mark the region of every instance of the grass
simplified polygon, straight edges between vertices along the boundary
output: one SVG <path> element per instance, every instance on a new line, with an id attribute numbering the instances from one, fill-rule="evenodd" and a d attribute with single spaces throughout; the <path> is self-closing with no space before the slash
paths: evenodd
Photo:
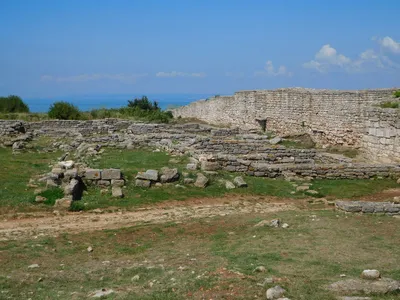
<path id="1" fill-rule="evenodd" d="M 325 149 L 326 152 L 336 154 L 340 154 L 350 158 L 354 158 L 358 156 L 359 154 L 359 150 L 352 148 L 341 146 L 330 146 Z"/>
<path id="2" fill-rule="evenodd" d="M 147 205 L 170 200 L 184 201 L 190 198 L 222 197 L 228 195 L 237 196 L 242 195 L 265 196 L 272 196 L 286 198 L 304 198 L 308 196 L 335 198 L 355 198 L 397 187 L 396 181 L 388 179 L 380 180 L 314 180 L 311 188 L 318 191 L 318 195 L 310 195 L 304 192 L 297 192 L 291 183 L 282 179 L 274 179 L 244 176 L 249 188 L 226 190 L 225 185 L 225 180 L 233 180 L 238 174 L 226 172 L 221 172 L 217 175 L 207 175 L 210 179 L 210 185 L 204 189 L 188 186 L 183 187 L 183 177 L 178 182 L 148 189 L 139 188 L 133 185 L 137 172 L 149 169 L 160 169 L 165 166 L 176 167 L 182 172 L 186 172 L 185 167 L 188 160 L 186 156 L 172 157 L 163 152 L 153 152 L 149 150 L 121 150 L 106 148 L 100 159 L 90 162 L 90 166 L 94 168 L 121 168 L 127 183 L 124 189 L 125 198 L 119 199 L 112 199 L 110 191 L 103 195 L 100 188 L 90 185 L 82 200 L 74 202 L 71 210 L 75 211 L 99 208 L 118 207 L 128 209 L 143 205 Z M 49 171 L 49 163 L 54 162 L 60 153 L 50 153 L 24 152 L 13 155 L 10 149 L 0 149 L 0 163 L 3 167 L 0 171 L 0 179 L 3 184 L 0 190 L 0 208 L 3 212 L 11 210 L 17 211 L 50 210 L 54 204 L 55 200 L 62 197 L 62 191 L 58 189 L 51 189 L 40 194 L 48 199 L 44 204 L 35 203 L 34 188 L 28 188 L 29 179 Z M 46 140 L 36 141 L 36 148 L 41 149 L 45 147 Z M 193 172 L 188 175 L 194 179 L 197 172 Z"/>
<path id="3" fill-rule="evenodd" d="M 363 269 L 376 268 L 385 276 L 400 280 L 399 258 L 400 220 L 389 217 L 368 215 L 348 215 L 332 211 L 290 211 L 260 215 L 254 214 L 220 217 L 204 220 L 194 220 L 175 226 L 164 224 L 142 226 L 77 234 L 62 234 L 56 237 L 39 237 L 35 239 L 22 241 L 0 241 L 2 268 L 0 272 L 0 290 L 4 299 L 86 299 L 91 292 L 103 288 L 112 288 L 116 293 L 106 299 L 241 299 L 264 298 L 266 289 L 277 284 L 287 289 L 287 298 L 315 300 L 336 298 L 324 289 L 325 285 L 341 279 L 339 274 L 346 274 L 347 278 L 358 277 Z M 278 218 L 291 225 L 288 229 L 264 227 L 255 228 L 254 224 L 260 220 Z M 395 295 L 373 296 L 373 300 L 384 300 L 395 299 Z M 266 277 L 274 277 L 279 282 L 262 286 Z M 265 266 L 267 272 L 261 273 L 253 272 L 257 266 Z M 27 269 L 33 263 L 39 264 L 39 268 Z M 89 244 L 94 249 L 92 253 L 85 251 Z"/>
<path id="4" fill-rule="evenodd" d="M 381 103 L 380 106 L 382 108 L 395 108 L 395 109 L 400 107 L 400 102 L 396 102 L 388 101 L 387 102 Z"/>

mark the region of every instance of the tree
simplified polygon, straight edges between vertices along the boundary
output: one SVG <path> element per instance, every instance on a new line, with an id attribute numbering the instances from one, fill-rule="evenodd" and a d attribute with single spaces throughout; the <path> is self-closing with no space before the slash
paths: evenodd
<path id="1" fill-rule="evenodd" d="M 20 97 L 13 95 L 11 95 L 7 97 L 0 97 L 0 112 L 7 113 L 19 113 L 17 112 L 27 113 L 29 112 L 29 108 L 23 101 Z"/>
<path id="2" fill-rule="evenodd" d="M 128 100 L 128 107 L 133 108 L 138 108 L 142 110 L 151 111 L 160 110 L 159 106 L 157 101 L 153 101 L 153 103 L 151 103 L 147 97 L 148 96 L 142 96 L 142 98 L 136 98 L 133 100 Z"/>
<path id="3" fill-rule="evenodd" d="M 77 120 L 81 118 L 81 114 L 78 108 L 74 105 L 70 103 L 62 101 L 58 101 L 60 102 L 56 102 L 51 105 L 48 112 L 48 116 L 53 119 L 70 120 Z"/>

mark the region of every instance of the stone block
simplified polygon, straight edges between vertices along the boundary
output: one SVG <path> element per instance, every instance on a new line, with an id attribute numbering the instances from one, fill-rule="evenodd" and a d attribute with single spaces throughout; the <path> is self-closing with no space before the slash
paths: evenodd
<path id="1" fill-rule="evenodd" d="M 197 176 L 197 178 L 194 184 L 197 187 L 204 188 L 208 185 L 209 181 L 209 180 L 206 176 L 201 173 L 198 173 Z"/>
<path id="2" fill-rule="evenodd" d="M 114 188 L 114 186 L 120 187 L 123 187 L 125 185 L 125 181 L 122 179 L 115 179 L 111 180 L 111 184 Z"/>
<path id="3" fill-rule="evenodd" d="M 101 178 L 105 180 L 117 180 L 121 178 L 121 173 L 120 169 L 104 169 L 101 174 Z"/>
<path id="4" fill-rule="evenodd" d="M 135 184 L 137 187 L 148 188 L 150 187 L 151 183 L 151 181 L 150 180 L 136 179 Z"/>
<path id="5" fill-rule="evenodd" d="M 218 162 L 204 161 L 202 161 L 201 164 L 201 170 L 206 171 L 216 171 L 220 169 L 221 168 Z"/>
<path id="6" fill-rule="evenodd" d="M 86 179 L 93 180 L 100 180 L 101 178 L 101 170 L 97 169 L 86 169 L 85 171 L 85 175 L 84 175 Z"/>
<path id="7" fill-rule="evenodd" d="M 118 186 L 113 186 L 112 189 L 112 197 L 117 198 L 122 198 L 124 196 L 123 193 L 122 188 Z"/>
<path id="8" fill-rule="evenodd" d="M 101 179 L 103 180 L 98 180 L 97 183 L 98 186 L 105 187 L 110 186 L 111 184 L 110 180 L 105 180 Z"/>
<path id="9" fill-rule="evenodd" d="M 189 170 L 193 171 L 197 169 L 197 163 L 188 163 L 186 167 L 187 170 Z"/>
<path id="10" fill-rule="evenodd" d="M 54 207 L 60 209 L 69 209 L 71 205 L 72 201 L 71 199 L 67 198 L 63 198 L 61 199 L 57 199 L 55 202 Z"/>
<path id="11" fill-rule="evenodd" d="M 157 170 L 148 170 L 145 172 L 138 172 L 136 179 L 149 180 L 154 181 L 158 181 L 158 175 L 159 175 Z"/>
<path id="12" fill-rule="evenodd" d="M 160 177 L 160 182 L 162 183 L 173 182 L 179 179 L 179 175 L 178 170 L 177 168 L 173 168 L 163 167 L 160 172 L 161 176 Z"/>
<path id="13" fill-rule="evenodd" d="M 246 182 L 244 181 L 243 177 L 239 176 L 237 177 L 235 177 L 234 180 L 234 184 L 238 187 L 246 187 L 248 186 Z"/>

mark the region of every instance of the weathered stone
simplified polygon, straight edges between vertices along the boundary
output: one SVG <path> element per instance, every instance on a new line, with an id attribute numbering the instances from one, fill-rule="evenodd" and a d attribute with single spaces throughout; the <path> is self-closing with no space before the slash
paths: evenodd
<path id="1" fill-rule="evenodd" d="M 275 137 L 269 140 L 269 142 L 270 144 L 275 145 L 281 142 L 282 140 L 283 139 L 279 137 Z"/>
<path id="2" fill-rule="evenodd" d="M 235 185 L 230 181 L 227 180 L 225 183 L 225 188 L 229 190 L 231 189 L 235 189 Z"/>
<path id="3" fill-rule="evenodd" d="M 58 181 L 52 180 L 53 179 L 48 179 L 46 182 L 46 186 L 47 188 L 58 187 L 59 185 Z"/>
<path id="4" fill-rule="evenodd" d="M 336 201 L 335 206 L 338 209 L 343 210 L 349 212 L 358 212 L 362 211 L 362 203 L 358 201 Z"/>
<path id="5" fill-rule="evenodd" d="M 113 186 L 112 189 L 112 197 L 118 198 L 122 198 L 124 196 L 123 193 L 122 188 L 117 186 Z"/>
<path id="6" fill-rule="evenodd" d="M 60 199 L 57 199 L 55 202 L 54 206 L 55 208 L 64 209 L 69 209 L 71 205 L 72 201 L 72 199 L 64 198 Z"/>
<path id="7" fill-rule="evenodd" d="M 73 178 L 77 178 L 78 177 L 78 173 L 77 169 L 73 168 L 75 169 L 70 169 L 65 171 L 64 174 L 64 178 L 67 180 L 69 180 Z"/>
<path id="8" fill-rule="evenodd" d="M 61 176 L 62 178 L 62 176 L 64 173 L 64 169 L 56 167 L 57 168 L 52 168 L 51 173 L 57 175 L 59 179 Z"/>
<path id="9" fill-rule="evenodd" d="M 390 292 L 395 292 L 400 290 L 400 282 L 389 278 L 381 278 L 378 280 L 354 279 L 343 280 L 333 283 L 326 288 L 336 293 L 341 295 L 345 294 L 349 295 L 366 294 L 386 294 Z"/>
<path id="10" fill-rule="evenodd" d="M 101 179 L 103 180 L 98 180 L 97 183 L 98 186 L 105 187 L 110 186 L 111 184 L 110 180 L 105 180 Z"/>
<path id="11" fill-rule="evenodd" d="M 276 286 L 272 288 L 269 288 L 266 292 L 266 298 L 270 300 L 275 300 L 282 297 L 286 291 L 281 287 L 280 286 Z"/>
<path id="12" fill-rule="evenodd" d="M 188 163 L 186 167 L 187 170 L 195 171 L 197 168 L 197 163 Z"/>
<path id="13" fill-rule="evenodd" d="M 101 178 L 101 170 L 97 169 L 86 169 L 84 175 L 86 179 L 93 180 L 100 180 Z"/>
<path id="14" fill-rule="evenodd" d="M 171 169 L 167 167 L 163 167 L 160 171 L 160 182 L 162 183 L 173 182 L 178 180 L 179 178 L 178 168 L 173 168 Z"/>
<path id="15" fill-rule="evenodd" d="M 121 170 L 119 169 L 103 169 L 102 171 L 101 178 L 104 180 L 117 180 L 121 178 Z"/>
<path id="16" fill-rule="evenodd" d="M 195 180 L 191 178 L 184 178 L 184 182 L 183 180 L 184 184 L 191 184 L 195 182 Z"/>
<path id="17" fill-rule="evenodd" d="M 125 185 L 125 181 L 122 179 L 113 179 L 112 181 L 111 179 L 111 184 L 112 186 L 123 187 Z"/>
<path id="18" fill-rule="evenodd" d="M 71 179 L 71 180 L 64 188 L 64 194 L 67 195 L 72 195 L 76 192 L 79 187 L 79 181 L 75 179 Z"/>
<path id="19" fill-rule="evenodd" d="M 95 291 L 91 294 L 91 297 L 96 298 L 101 298 L 105 297 L 114 293 L 114 290 L 110 289 L 103 289 Z"/>
<path id="20" fill-rule="evenodd" d="M 67 169 L 71 169 L 73 168 L 75 163 L 73 162 L 75 161 L 69 160 L 67 161 L 61 161 L 57 164 L 62 168 L 65 169 L 69 170 Z"/>
<path id="21" fill-rule="evenodd" d="M 150 180 L 136 179 L 135 184 L 137 187 L 148 188 L 151 186 L 151 182 Z"/>
<path id="22" fill-rule="evenodd" d="M 377 270 L 364 270 L 361 274 L 361 278 L 366 279 L 375 280 L 380 278 L 380 272 Z"/>
<path id="23" fill-rule="evenodd" d="M 209 179 L 201 173 L 198 173 L 197 176 L 197 178 L 195 182 L 194 183 L 195 186 L 197 187 L 204 188 L 208 185 Z"/>
<path id="24" fill-rule="evenodd" d="M 216 171 L 220 169 L 221 168 L 218 162 L 208 161 L 202 161 L 201 164 L 201 170 L 206 171 Z"/>
<path id="25" fill-rule="evenodd" d="M 35 198 L 35 202 L 40 203 L 42 203 L 46 201 L 48 199 L 42 196 L 36 196 Z"/>
<path id="26" fill-rule="evenodd" d="M 297 186 L 296 189 L 296 191 L 306 191 L 310 188 L 309 187 L 308 185 L 300 185 L 302 186 Z"/>
<path id="27" fill-rule="evenodd" d="M 136 179 L 149 180 L 154 181 L 158 181 L 158 175 L 159 175 L 157 170 L 148 170 L 145 172 L 138 172 Z"/>
<path id="28" fill-rule="evenodd" d="M 242 176 L 237 176 L 239 177 L 235 177 L 234 180 L 234 184 L 238 187 L 246 187 L 248 186 L 246 182 L 244 180 Z"/>

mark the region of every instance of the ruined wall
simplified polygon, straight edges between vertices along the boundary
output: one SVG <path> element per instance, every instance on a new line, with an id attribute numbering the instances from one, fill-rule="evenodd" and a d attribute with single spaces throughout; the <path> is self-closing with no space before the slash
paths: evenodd
<path id="1" fill-rule="evenodd" d="M 241 91 L 234 94 L 234 96 L 215 97 L 208 100 L 202 100 L 174 110 L 174 117 L 195 118 L 214 124 L 225 124 L 236 127 L 251 129 L 261 129 L 257 120 L 266 120 L 267 130 L 274 131 L 281 135 L 293 134 L 303 132 L 310 133 L 315 140 L 320 143 L 351 145 L 359 146 L 364 132 L 365 113 L 364 108 L 390 99 L 394 89 L 351 91 L 318 90 L 298 88 L 251 91 Z"/>
<path id="2" fill-rule="evenodd" d="M 362 147 L 367 157 L 374 161 L 389 162 L 400 162 L 400 110 L 398 109 L 372 107 L 365 110 L 366 117 L 364 133 L 362 140 Z"/>

